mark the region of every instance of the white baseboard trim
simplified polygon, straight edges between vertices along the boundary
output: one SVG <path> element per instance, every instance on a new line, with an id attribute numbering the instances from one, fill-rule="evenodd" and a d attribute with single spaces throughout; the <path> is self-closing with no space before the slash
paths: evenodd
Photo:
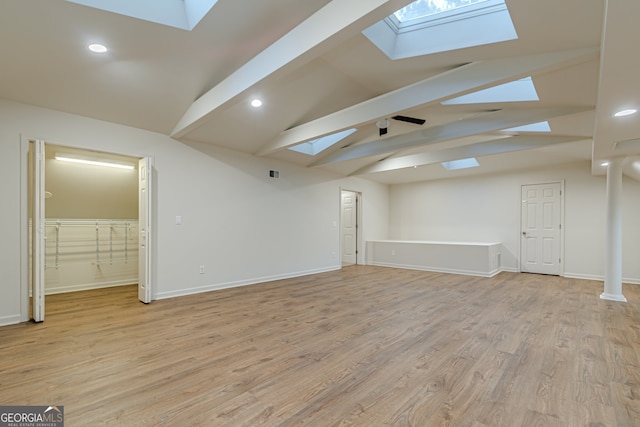
<path id="1" fill-rule="evenodd" d="M 569 278 L 582 279 L 587 280 L 600 281 L 604 282 L 604 276 L 596 275 L 590 275 L 575 273 L 566 273 L 562 276 Z M 640 279 L 634 278 L 622 278 L 622 284 L 632 284 L 636 285 L 640 284 Z"/>
<path id="2" fill-rule="evenodd" d="M 49 288 L 45 289 L 45 295 L 51 295 L 65 293 L 82 291 L 114 287 L 130 285 L 137 283 L 137 278 L 132 278 L 127 280 L 114 282 L 105 282 L 85 284 L 68 286 Z"/>
<path id="3" fill-rule="evenodd" d="M 493 277 L 501 272 L 510 270 L 502 268 L 496 269 L 492 271 L 474 271 L 468 270 L 446 269 L 435 267 L 410 265 L 390 263 L 371 262 L 370 265 L 386 267 L 425 271 L 472 276 L 485 277 Z"/>
<path id="4" fill-rule="evenodd" d="M 577 273 L 571 273 L 565 272 L 562 277 L 577 279 L 588 280 L 599 281 L 603 281 L 604 277 L 602 276 Z"/>
<path id="5" fill-rule="evenodd" d="M 17 314 L 19 315 L 12 315 L 0 317 L 0 326 L 4 326 L 16 324 L 23 322 L 21 315 Z"/>
<path id="6" fill-rule="evenodd" d="M 154 299 L 159 300 L 213 291 L 238 287 L 254 285 L 292 278 L 299 277 L 333 271 L 340 270 L 341 266 L 338 265 L 325 268 L 304 271 L 264 277 L 244 280 L 233 282 L 222 283 L 196 287 L 188 288 L 174 291 L 162 292 L 158 292 Z"/>

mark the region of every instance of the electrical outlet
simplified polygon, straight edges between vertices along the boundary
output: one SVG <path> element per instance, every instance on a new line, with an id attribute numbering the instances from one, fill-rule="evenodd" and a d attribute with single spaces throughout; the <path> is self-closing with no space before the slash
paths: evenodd
<path id="1" fill-rule="evenodd" d="M 205 270 L 205 266 L 203 265 L 201 265 L 199 270 L 200 274 L 204 274 Z"/>
<path id="2" fill-rule="evenodd" d="M 394 256 L 396 255 L 396 251 L 395 250 L 391 250 L 391 255 Z"/>

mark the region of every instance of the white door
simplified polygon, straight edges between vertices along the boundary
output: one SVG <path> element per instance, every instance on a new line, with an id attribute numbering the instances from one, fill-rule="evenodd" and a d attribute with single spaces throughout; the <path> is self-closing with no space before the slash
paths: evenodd
<path id="1" fill-rule="evenodd" d="M 31 266 L 32 270 L 32 314 L 34 322 L 40 322 L 44 321 L 45 308 L 45 240 L 46 236 L 45 229 L 45 188 L 45 141 L 37 140 L 32 142 L 32 148 L 33 152 L 32 161 L 32 186 L 33 190 L 32 197 L 32 210 L 31 214 L 32 222 L 32 262 Z"/>
<path id="2" fill-rule="evenodd" d="M 561 271 L 561 208 L 562 204 L 561 183 L 555 183 L 528 185 L 522 186 L 521 235 L 521 272 L 559 275 Z"/>
<path id="3" fill-rule="evenodd" d="M 356 264 L 357 256 L 357 200 L 358 202 L 357 193 L 349 191 L 341 191 L 341 225 L 342 247 L 342 265 L 349 265 Z"/>
<path id="4" fill-rule="evenodd" d="M 151 267 L 152 263 L 152 244 L 151 221 L 153 184 L 152 179 L 152 163 L 150 158 L 139 159 L 139 247 L 138 297 L 141 302 L 146 303 L 151 302 L 152 271 Z"/>

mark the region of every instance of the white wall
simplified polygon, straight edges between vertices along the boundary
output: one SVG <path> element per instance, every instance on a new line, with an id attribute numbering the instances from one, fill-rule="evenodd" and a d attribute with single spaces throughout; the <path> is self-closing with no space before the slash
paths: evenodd
<path id="1" fill-rule="evenodd" d="M 578 277 L 602 280 L 604 273 L 605 192 L 606 177 L 592 176 L 590 172 L 590 162 L 582 162 L 544 170 L 524 171 L 515 173 L 402 185 L 390 186 L 390 214 L 389 239 L 410 240 L 502 242 L 504 246 L 501 259 L 503 268 L 516 271 L 518 267 L 520 228 L 520 189 L 522 185 L 565 180 L 565 220 L 564 275 L 571 277 Z M 640 214 L 640 182 L 625 178 L 623 184 L 624 203 L 623 224 L 624 229 L 623 254 L 623 277 L 625 282 L 640 283 L 640 223 L 637 219 Z"/>
<path id="2" fill-rule="evenodd" d="M 0 192 L 3 207 L 0 211 L 0 271 L 0 325 L 27 319 L 23 282 L 25 267 L 21 225 L 22 178 L 26 164 L 21 157 L 21 143 L 27 138 L 41 138 L 49 143 L 139 157 L 154 157 L 157 183 L 155 215 L 157 269 L 154 297 L 159 298 L 340 268 L 340 244 L 339 239 L 340 187 L 363 192 L 363 223 L 364 239 L 386 239 L 388 232 L 388 187 L 358 178 L 342 178 L 314 170 L 210 147 L 205 154 L 163 135 L 68 114 L 0 100 Z M 275 180 L 268 177 L 269 168 L 280 170 L 280 179 Z M 183 217 L 183 226 L 174 224 L 177 214 Z M 205 265 L 205 274 L 199 274 L 199 265 Z"/>
<path id="3" fill-rule="evenodd" d="M 46 145 L 45 176 L 45 189 L 53 195 L 45 200 L 45 214 L 47 218 L 82 219 L 129 219 L 138 217 L 138 182 L 137 159 L 126 158 L 127 161 L 137 165 L 135 170 L 128 170 L 63 162 L 54 159 L 55 153 L 70 154 L 69 150 L 58 146 Z M 101 158 L 91 152 L 78 152 L 90 157 Z"/>

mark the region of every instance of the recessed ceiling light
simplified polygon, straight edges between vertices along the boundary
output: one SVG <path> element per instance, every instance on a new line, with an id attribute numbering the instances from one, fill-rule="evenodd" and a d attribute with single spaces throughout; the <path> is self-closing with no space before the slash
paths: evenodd
<path id="1" fill-rule="evenodd" d="M 251 102 L 252 107 L 257 108 L 261 107 L 263 104 L 261 100 L 259 99 L 253 99 Z"/>
<path id="2" fill-rule="evenodd" d="M 631 115 L 636 113 L 637 111 L 637 109 L 625 109 L 620 111 L 619 111 L 614 114 L 615 117 L 621 117 Z"/>
<path id="3" fill-rule="evenodd" d="M 606 161 L 602 161 L 600 165 L 604 167 L 608 166 L 609 164 L 610 163 Z"/>
<path id="4" fill-rule="evenodd" d="M 92 44 L 88 46 L 89 50 L 90 50 L 95 53 L 106 53 L 108 49 L 104 45 L 100 44 Z"/>

